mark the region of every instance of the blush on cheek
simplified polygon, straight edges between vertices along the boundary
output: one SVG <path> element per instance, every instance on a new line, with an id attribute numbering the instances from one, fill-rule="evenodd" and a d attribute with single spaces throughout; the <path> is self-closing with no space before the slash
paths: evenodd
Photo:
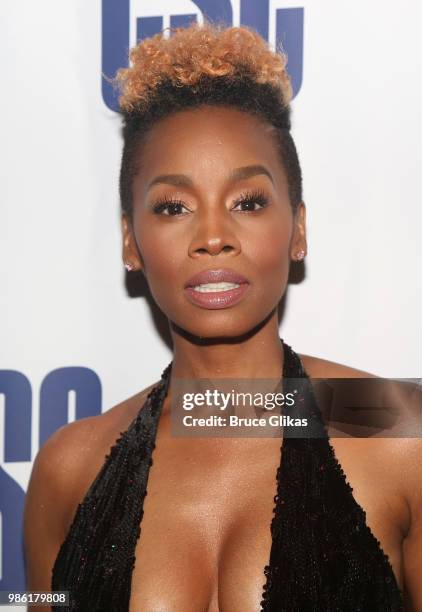
<path id="1" fill-rule="evenodd" d="M 282 227 L 276 227 L 262 234 L 259 240 L 255 245 L 253 257 L 254 266 L 260 277 L 260 281 L 259 286 L 264 293 L 268 292 L 272 295 L 271 299 L 274 300 L 280 299 L 284 293 L 287 283 L 290 265 L 290 228 L 285 225 Z"/>
<path id="2" fill-rule="evenodd" d="M 283 260 L 288 268 L 289 262 L 289 255 L 290 239 L 291 235 L 290 226 L 283 225 L 282 227 L 275 227 L 259 234 L 259 238 L 254 245 L 254 260 L 258 266 L 265 268 L 278 267 Z"/>
<path id="3" fill-rule="evenodd" d="M 146 276 L 149 287 L 154 300 L 162 311 L 168 315 L 168 310 L 172 308 L 172 305 L 178 292 L 182 287 L 177 285 L 183 285 L 183 279 L 180 278 L 180 263 L 177 258 L 177 254 L 171 251 L 171 245 L 145 245 L 143 252 L 145 260 Z"/>

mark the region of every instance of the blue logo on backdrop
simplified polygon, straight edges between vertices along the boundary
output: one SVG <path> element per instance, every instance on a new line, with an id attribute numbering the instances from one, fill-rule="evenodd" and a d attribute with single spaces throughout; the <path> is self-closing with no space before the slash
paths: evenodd
<path id="1" fill-rule="evenodd" d="M 39 412 L 39 448 L 60 427 L 68 423 L 69 391 L 75 392 L 75 420 L 101 414 L 102 391 L 100 379 L 93 370 L 82 367 L 67 367 L 53 370 L 43 380 L 40 391 Z M 0 493 L 1 535 L 2 548 L 0 552 L 3 562 L 0 566 L 0 590 L 25 590 L 25 579 L 22 536 L 23 528 L 23 512 L 25 492 L 17 482 L 0 466 Z M 5 413 L 4 462 L 30 462 L 32 457 L 31 448 L 32 416 L 32 389 L 28 378 L 20 372 L 13 370 L 0 370 L 0 392 L 5 398 Z"/>
<path id="2" fill-rule="evenodd" d="M 132 20 L 136 30 L 136 41 L 138 42 L 159 32 L 164 28 L 164 15 L 134 17 L 131 13 L 129 0 L 102 0 L 102 75 L 102 93 L 105 104 L 112 110 L 118 111 L 117 93 L 107 79 L 114 76 L 118 69 L 127 66 L 129 49 L 131 45 L 130 36 Z M 288 71 L 291 78 L 294 97 L 298 92 L 302 84 L 303 64 L 303 32 L 304 12 L 303 8 L 275 8 L 275 40 L 277 50 L 281 46 L 288 55 Z M 269 35 L 270 12 L 269 8 L 270 0 L 240 0 L 240 24 L 252 27 L 268 41 Z M 233 10 L 230 0 L 192 0 L 204 17 L 211 21 L 225 22 L 228 26 L 233 26 Z M 170 14 L 170 9 L 167 22 L 172 27 L 184 27 L 197 20 L 197 13 Z M 144 4 L 151 4 L 145 0 Z"/>

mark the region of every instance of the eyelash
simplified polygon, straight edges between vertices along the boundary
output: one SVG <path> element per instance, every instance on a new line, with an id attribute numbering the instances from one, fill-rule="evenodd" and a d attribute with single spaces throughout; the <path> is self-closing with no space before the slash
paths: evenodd
<path id="1" fill-rule="evenodd" d="M 262 190 L 255 190 L 253 191 L 241 194 L 235 201 L 235 206 L 247 203 L 258 203 L 262 209 L 268 205 L 268 199 Z M 156 202 L 153 206 L 153 213 L 159 215 L 163 213 L 161 212 L 171 206 L 185 206 L 181 200 L 169 198 L 166 196 Z M 245 213 L 257 212 L 257 210 L 251 210 L 247 211 L 240 211 Z M 164 216 L 181 216 L 179 215 L 174 215 L 168 214 Z"/>

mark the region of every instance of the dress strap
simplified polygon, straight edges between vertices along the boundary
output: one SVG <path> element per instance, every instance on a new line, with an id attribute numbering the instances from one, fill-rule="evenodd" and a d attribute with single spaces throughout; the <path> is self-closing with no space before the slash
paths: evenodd
<path id="1" fill-rule="evenodd" d="M 298 402 L 302 399 L 300 411 L 314 422 L 310 435 L 288 436 L 284 430 L 280 456 L 280 464 L 277 471 L 275 503 L 271 525 L 272 542 L 269 563 L 264 569 L 265 581 L 261 604 L 263 612 L 394 612 L 404 612 L 403 595 L 397 584 L 390 562 L 366 523 L 364 511 L 354 498 L 353 492 L 336 457 L 310 382 L 299 357 L 289 346 L 283 343 L 285 352 L 284 374 L 286 387 L 297 385 L 297 378 L 306 377 Z"/>

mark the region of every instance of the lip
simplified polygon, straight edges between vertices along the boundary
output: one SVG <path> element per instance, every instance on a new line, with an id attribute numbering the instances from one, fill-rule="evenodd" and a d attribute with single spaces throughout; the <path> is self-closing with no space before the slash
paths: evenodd
<path id="1" fill-rule="evenodd" d="M 239 273 L 232 269 L 228 268 L 221 268 L 215 269 L 204 270 L 190 278 L 186 283 L 185 288 L 193 287 L 202 284 L 216 282 L 229 282 L 239 284 L 249 284 L 249 281 Z"/>
<path id="2" fill-rule="evenodd" d="M 185 291 L 188 298 L 194 304 L 207 309 L 223 309 L 234 305 L 240 301 L 249 287 L 249 281 L 243 276 L 234 270 L 227 268 L 205 270 L 192 277 L 185 286 Z M 240 286 L 231 290 L 210 292 L 201 292 L 195 291 L 194 286 L 214 282 L 229 282 L 239 284 Z"/>
<path id="3" fill-rule="evenodd" d="M 230 290 L 210 292 L 198 292 L 192 287 L 186 287 L 185 290 L 189 300 L 196 305 L 208 309 L 220 309 L 227 308 L 234 305 L 240 301 L 249 287 L 249 283 L 243 283 L 238 287 Z"/>

